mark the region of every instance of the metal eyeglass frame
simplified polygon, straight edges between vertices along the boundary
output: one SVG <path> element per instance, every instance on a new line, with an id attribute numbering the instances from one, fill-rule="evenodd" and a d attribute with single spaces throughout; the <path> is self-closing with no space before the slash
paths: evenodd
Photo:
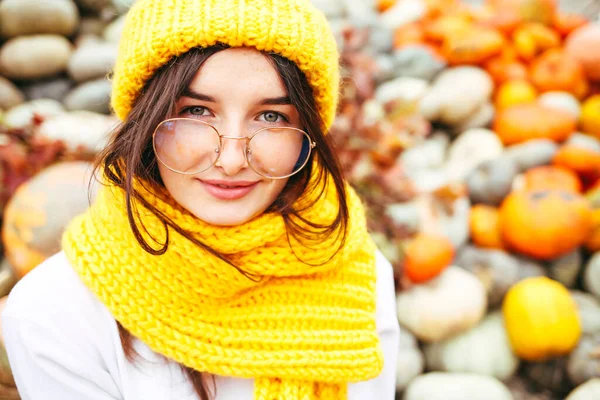
<path id="1" fill-rule="evenodd" d="M 271 129 L 282 129 L 283 128 L 272 127 L 267 127 L 259 129 L 251 135 L 246 137 L 228 136 L 220 134 L 216 127 L 206 122 L 190 118 L 171 118 L 163 121 L 158 124 L 153 133 L 152 138 L 153 149 L 157 158 L 165 167 L 174 172 L 184 175 L 195 175 L 206 171 L 213 167 L 216 164 L 220 157 L 223 144 L 223 139 L 246 140 L 244 151 L 244 156 L 248 165 L 253 171 L 262 176 L 271 179 L 284 179 L 294 175 L 302 170 L 308 162 L 312 153 L 312 149 L 316 147 L 316 143 L 311 138 L 308 133 L 303 130 L 291 127 L 282 127 L 285 129 L 289 129 L 297 131 L 305 135 L 308 140 L 308 153 L 304 162 L 295 172 L 281 177 L 274 177 L 263 174 L 256 170 L 248 158 L 250 141 L 258 134 L 263 131 Z M 194 172 L 183 172 L 175 169 L 166 164 L 160 157 L 156 148 L 155 137 L 157 130 L 163 123 L 173 121 L 181 121 L 193 121 L 193 123 L 201 123 L 213 129 L 219 137 L 219 147 L 214 151 L 218 154 L 213 163 L 207 168 L 203 170 Z"/>

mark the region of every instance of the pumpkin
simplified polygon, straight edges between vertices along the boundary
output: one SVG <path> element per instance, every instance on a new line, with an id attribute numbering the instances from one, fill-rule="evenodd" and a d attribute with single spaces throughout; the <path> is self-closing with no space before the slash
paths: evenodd
<path id="1" fill-rule="evenodd" d="M 459 124 L 454 127 L 451 131 L 452 134 L 458 134 L 469 130 L 486 128 L 490 125 L 493 120 L 495 113 L 495 108 L 491 102 L 485 102 L 471 116 Z"/>
<path id="2" fill-rule="evenodd" d="M 430 233 L 434 235 L 442 235 L 449 239 L 455 249 L 459 248 L 468 241 L 469 233 L 469 219 L 470 203 L 468 197 L 461 195 L 455 198 L 453 194 L 448 197 L 438 196 L 435 192 L 430 194 L 424 194 L 417 197 L 414 201 L 419 213 L 419 231 L 426 234 Z"/>
<path id="3" fill-rule="evenodd" d="M 420 233 L 408 242 L 405 249 L 404 260 L 404 273 L 413 283 L 420 283 L 428 281 L 441 273 L 444 269 L 450 265 L 454 257 L 454 248 L 451 242 L 445 236 Z"/>
<path id="4" fill-rule="evenodd" d="M 600 252 L 596 252 L 589 260 L 585 267 L 583 279 L 584 287 L 591 293 L 600 298 Z"/>
<path id="5" fill-rule="evenodd" d="M 508 289 L 517 282 L 531 276 L 542 276 L 546 273 L 544 268 L 540 265 L 529 260 L 520 259 L 513 255 L 501 250 L 489 249 L 485 249 L 470 245 L 466 245 L 458 252 L 455 264 L 472 273 L 479 279 L 486 289 L 488 297 L 488 306 L 493 307 L 500 305 Z"/>
<path id="6" fill-rule="evenodd" d="M 576 284 L 579 273 L 582 268 L 583 262 L 582 256 L 580 251 L 577 248 L 576 250 L 552 261 L 549 266 L 549 276 L 553 279 L 561 283 L 568 288 L 573 288 Z"/>
<path id="7" fill-rule="evenodd" d="M 584 400 L 595 399 L 600 398 L 600 379 L 596 378 L 588 381 L 579 386 L 572 391 L 565 400 Z"/>
<path id="8" fill-rule="evenodd" d="M 519 360 L 513 353 L 508 340 L 500 312 L 493 312 L 485 317 L 480 324 L 470 330 L 440 342 L 425 345 L 424 352 L 428 370 L 435 371 L 476 373 L 493 376 L 501 380 L 507 379 L 515 373 L 519 365 Z"/>
<path id="9" fill-rule="evenodd" d="M 513 58 L 507 58 L 500 56 L 496 56 L 489 59 L 484 65 L 485 70 L 490 74 L 496 84 L 499 85 L 510 80 L 526 80 L 528 77 L 528 69 L 522 62 Z"/>
<path id="10" fill-rule="evenodd" d="M 500 52 L 505 42 L 504 38 L 501 33 L 495 30 L 487 28 L 474 28 L 469 30 L 453 34 L 446 37 L 442 46 L 442 53 L 448 62 L 453 65 L 466 64 L 479 64 Z"/>
<path id="11" fill-rule="evenodd" d="M 503 245 L 500 228 L 499 213 L 497 208 L 483 204 L 479 204 L 472 207 L 470 217 L 470 231 L 472 241 L 477 245 L 484 248 L 491 248 L 502 249 Z"/>
<path id="12" fill-rule="evenodd" d="M 412 379 L 422 374 L 425 362 L 415 337 L 406 329 L 400 329 L 399 352 L 397 360 L 396 379 L 396 391 L 400 392 L 406 388 Z"/>
<path id="13" fill-rule="evenodd" d="M 535 101 L 537 96 L 537 92 L 534 86 L 529 82 L 522 80 L 513 80 L 505 82 L 497 89 L 495 99 L 495 106 L 500 109 L 519 104 L 530 103 Z"/>
<path id="14" fill-rule="evenodd" d="M 588 79 L 595 81 L 600 80 L 600 56 L 599 52 L 593 50 L 600 48 L 600 24 L 595 23 L 582 26 L 574 30 L 567 38 L 565 42 L 565 52 L 580 62 Z"/>
<path id="15" fill-rule="evenodd" d="M 581 105 L 578 99 L 570 93 L 562 91 L 550 91 L 542 94 L 538 97 L 539 103 L 548 107 L 554 108 L 558 110 L 565 111 L 569 113 L 578 120 L 580 116 L 581 112 Z"/>
<path id="16" fill-rule="evenodd" d="M 543 53 L 532 62 L 530 66 L 530 78 L 533 83 L 541 92 L 552 91 L 566 91 L 571 93 L 576 97 L 580 99 L 587 94 L 589 87 L 584 71 L 579 61 L 572 57 L 562 50 L 558 49 L 550 49 Z"/>
<path id="17" fill-rule="evenodd" d="M 557 144 L 551 140 L 547 139 L 533 139 L 526 142 L 508 147 L 505 149 L 504 156 L 514 161 L 517 166 L 518 171 L 522 172 L 534 167 L 542 165 L 549 164 L 559 148 Z"/>
<path id="18" fill-rule="evenodd" d="M 482 203 L 494 206 L 499 205 L 509 192 L 513 181 L 518 172 L 518 168 L 514 161 L 506 157 L 500 157 L 482 162 L 472 171 L 467 176 L 466 180 L 470 198 L 473 203 Z"/>
<path id="19" fill-rule="evenodd" d="M 488 0 L 488 4 L 497 9 L 511 10 L 520 16 L 524 21 L 539 22 L 548 25 L 553 22 L 557 9 L 557 5 L 555 0 Z"/>
<path id="20" fill-rule="evenodd" d="M 569 356 L 567 369 L 570 380 L 575 384 L 580 384 L 590 379 L 600 377 L 600 332 L 584 335 L 577 346 Z"/>
<path id="21" fill-rule="evenodd" d="M 593 210 L 592 219 L 593 229 L 592 227 L 592 232 L 585 242 L 584 245 L 589 251 L 594 252 L 600 251 L 600 208 Z"/>
<path id="22" fill-rule="evenodd" d="M 592 294 L 577 290 L 571 290 L 571 295 L 576 303 L 582 326 L 582 332 L 584 335 L 596 333 L 600 333 L 600 302 Z"/>
<path id="23" fill-rule="evenodd" d="M 442 42 L 449 37 L 466 32 L 470 32 L 473 26 L 472 19 L 470 16 L 464 13 L 455 13 L 448 15 L 443 15 L 424 24 L 424 33 L 427 40 L 434 42 Z"/>
<path id="24" fill-rule="evenodd" d="M 448 152 L 448 159 L 446 165 L 446 175 L 450 181 L 461 181 L 479 165 L 480 163 L 498 158 L 503 153 L 503 146 L 497 135 L 492 131 L 488 129 L 471 129 L 461 133 L 452 143 Z"/>
<path id="25" fill-rule="evenodd" d="M 493 129 L 505 145 L 510 145 L 525 142 L 531 139 L 546 138 L 559 142 L 566 140 L 570 134 L 574 132 L 576 128 L 576 119 L 572 117 L 569 113 L 556 110 L 537 103 L 522 104 L 499 110 L 493 123 Z"/>
<path id="26" fill-rule="evenodd" d="M 591 96 L 583 102 L 581 113 L 581 118 L 580 125 L 582 130 L 587 133 L 594 135 L 600 139 L 600 94 Z"/>
<path id="27" fill-rule="evenodd" d="M 581 183 L 577 175 L 569 169 L 559 166 L 540 166 L 528 170 L 524 175 L 524 189 L 529 191 L 540 190 L 552 190 L 550 189 L 564 190 L 570 192 L 581 193 L 582 189 Z"/>
<path id="28" fill-rule="evenodd" d="M 44 170 L 19 187 L 6 206 L 2 230 L 2 237 L 8 259 L 18 278 L 22 277 L 47 258 L 60 250 L 60 240 L 63 230 L 73 217 L 85 211 L 89 207 L 88 196 L 88 184 L 92 167 L 88 162 L 67 162 L 54 165 Z"/>
<path id="29" fill-rule="evenodd" d="M 565 167 L 573 171 L 581 176 L 585 179 L 594 180 L 600 176 L 600 152 L 575 144 L 566 144 L 561 146 L 553 158 L 552 164 Z"/>
<path id="30" fill-rule="evenodd" d="M 380 12 L 384 12 L 390 8 L 395 4 L 397 0 L 377 0 L 376 7 L 377 5 L 377 10 Z"/>
<path id="31" fill-rule="evenodd" d="M 394 30 L 393 43 L 393 48 L 398 49 L 409 44 L 421 44 L 425 41 L 423 28 L 421 24 L 417 22 L 412 22 L 402 25 Z"/>
<path id="32" fill-rule="evenodd" d="M 478 400 L 482 399 L 489 400 L 514 400 L 507 387 L 499 380 L 493 377 L 480 374 L 461 373 L 429 372 L 414 379 L 407 388 L 404 394 L 403 400 Z"/>
<path id="33" fill-rule="evenodd" d="M 500 208 L 500 215 L 502 238 L 507 247 L 525 255 L 542 260 L 552 260 L 568 253 L 581 246 L 590 234 L 592 226 L 591 220 L 592 212 L 588 202 L 580 194 L 559 190 L 539 190 L 530 192 L 524 191 L 513 192 L 505 199 Z"/>
<path id="34" fill-rule="evenodd" d="M 485 289 L 479 279 L 469 272 L 455 266 L 449 266 L 440 275 L 426 283 L 415 285 L 397 294 L 397 315 L 401 325 L 407 329 L 419 339 L 425 342 L 433 342 L 440 341 L 476 326 L 485 314 L 487 305 Z"/>
<path id="35" fill-rule="evenodd" d="M 552 26 L 561 36 L 566 37 L 570 34 L 575 30 L 589 23 L 589 21 L 583 16 L 579 14 L 575 13 L 563 12 L 560 11 L 555 14 L 555 17 Z"/>
<path id="36" fill-rule="evenodd" d="M 551 48 L 558 47 L 560 44 L 560 37 L 556 32 L 540 23 L 527 23 L 522 25 L 513 32 L 512 38 L 516 52 L 520 58 L 526 61 L 530 61 L 542 52 Z"/>
<path id="37" fill-rule="evenodd" d="M 475 16 L 477 24 L 486 27 L 494 29 L 505 35 L 509 35 L 521 24 L 522 20 L 518 14 L 510 10 L 500 9 L 495 9 L 488 7 L 484 7 L 479 10 L 480 12 Z"/>
<path id="38" fill-rule="evenodd" d="M 502 304 L 502 311 L 509 339 L 512 347 L 516 354 L 523 359 L 530 361 L 543 361 L 552 357 L 567 354 L 576 346 L 581 334 L 581 326 L 575 303 L 567 289 L 560 283 L 546 277 L 531 277 L 523 280 L 514 285 L 508 292 Z"/>

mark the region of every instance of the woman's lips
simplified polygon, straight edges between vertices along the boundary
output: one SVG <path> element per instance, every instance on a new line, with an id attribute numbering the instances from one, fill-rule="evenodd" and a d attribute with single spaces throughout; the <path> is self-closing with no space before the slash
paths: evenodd
<path id="1" fill-rule="evenodd" d="M 259 182 L 241 182 L 237 183 L 235 182 L 231 183 L 218 181 L 200 181 L 206 191 L 213 196 L 221 200 L 235 200 L 243 197 L 253 190 Z"/>

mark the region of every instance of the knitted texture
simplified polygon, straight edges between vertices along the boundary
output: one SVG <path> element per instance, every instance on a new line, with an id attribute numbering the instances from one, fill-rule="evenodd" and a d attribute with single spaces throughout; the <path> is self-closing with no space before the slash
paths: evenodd
<path id="1" fill-rule="evenodd" d="M 113 76 L 112 108 L 121 120 L 126 118 L 145 84 L 159 68 L 169 62 L 174 56 L 178 56 L 195 47 L 207 47 L 220 43 L 235 47 L 253 47 L 261 51 L 276 53 L 294 62 L 306 76 L 311 87 L 326 131 L 331 125 L 335 115 L 339 93 L 339 57 L 335 39 L 323 14 L 313 6 L 310 0 L 138 0 L 128 13 L 123 30 Z"/>
<path id="2" fill-rule="evenodd" d="M 123 190 L 112 186 L 102 188 L 96 201 L 85 214 L 73 220 L 63 238 L 63 250 L 80 277 L 125 328 L 155 351 L 194 369 L 220 375 L 255 379 L 254 400 L 347 400 L 347 384 L 373 378 L 379 374 L 384 364 L 375 323 L 376 287 L 375 246 L 367 231 L 363 206 L 354 191 L 347 186 L 350 215 L 347 240 L 342 250 L 324 265 L 310 265 L 299 261 L 295 255 L 310 264 L 330 259 L 337 240 L 334 234 L 310 243 L 310 248 L 292 240 L 290 248 L 283 219 L 279 213 L 265 213 L 241 225 L 222 227 L 207 224 L 188 213 L 167 196 L 142 192 L 143 197 L 181 227 L 231 260 L 237 266 L 254 276 L 252 280 L 174 231 L 169 229 L 170 244 L 166 253 L 159 256 L 148 255 L 136 242 L 128 223 Z M 318 202 L 302 214 L 305 218 L 324 224 L 332 221 L 338 211 L 336 194 L 330 183 Z M 165 228 L 148 210 L 137 204 L 141 219 L 152 237 L 164 240 Z M 307 200 L 306 193 L 298 202 Z"/>

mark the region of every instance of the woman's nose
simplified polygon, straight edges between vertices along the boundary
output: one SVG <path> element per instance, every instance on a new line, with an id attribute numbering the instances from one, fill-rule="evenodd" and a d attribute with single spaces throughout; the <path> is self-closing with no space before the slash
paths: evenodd
<path id="1" fill-rule="evenodd" d="M 247 162 L 245 154 L 247 137 L 221 136 L 221 147 L 219 156 L 215 166 L 223 169 L 226 174 L 231 176 L 236 174 L 241 170 L 247 167 Z"/>

